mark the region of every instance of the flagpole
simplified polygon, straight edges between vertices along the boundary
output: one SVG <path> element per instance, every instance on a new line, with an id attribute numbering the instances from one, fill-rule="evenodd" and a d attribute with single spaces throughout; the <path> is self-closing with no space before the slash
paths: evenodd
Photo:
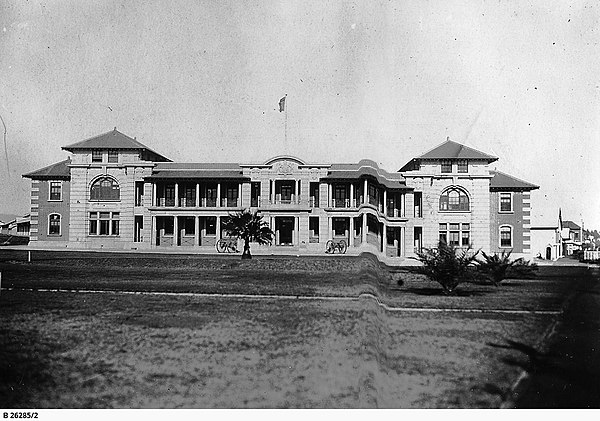
<path id="1" fill-rule="evenodd" d="M 288 153 L 287 152 L 288 150 L 287 139 L 287 113 L 288 115 L 287 108 L 288 110 L 287 101 L 287 94 L 285 94 L 285 101 L 284 106 L 285 118 L 284 137 L 284 152 Z"/>

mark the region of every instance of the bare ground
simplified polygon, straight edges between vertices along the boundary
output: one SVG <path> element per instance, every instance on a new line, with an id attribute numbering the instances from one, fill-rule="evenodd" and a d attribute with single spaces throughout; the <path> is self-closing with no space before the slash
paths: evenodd
<path id="1" fill-rule="evenodd" d="M 559 310 L 575 279 L 545 277 L 534 280 L 511 280 L 503 288 L 470 284 L 462 286 L 458 297 L 441 297 L 436 286 L 409 272 L 388 274 L 368 259 L 327 259 L 324 263 L 331 271 L 301 259 L 275 259 L 240 265 L 231 260 L 199 258 L 174 263 L 167 257 L 145 260 L 103 259 L 42 260 L 28 264 L 6 258 L 0 267 L 4 274 L 2 287 L 15 289 L 1 292 L 0 304 L 0 406 L 50 408 L 121 408 L 125 407 L 174 408 L 244 408 L 248 407 L 343 408 L 394 408 L 499 407 L 521 369 L 505 360 L 525 360 L 519 351 L 489 346 L 510 339 L 534 346 L 557 317 L 549 314 L 467 313 L 436 313 L 420 311 L 385 312 L 372 298 L 349 301 L 214 298 L 210 297 L 26 291 L 22 288 L 81 289 L 269 293 L 357 296 L 362 292 L 371 292 L 388 305 L 429 309 L 468 309 Z M 397 286 L 396 279 L 402 278 L 405 285 Z"/>

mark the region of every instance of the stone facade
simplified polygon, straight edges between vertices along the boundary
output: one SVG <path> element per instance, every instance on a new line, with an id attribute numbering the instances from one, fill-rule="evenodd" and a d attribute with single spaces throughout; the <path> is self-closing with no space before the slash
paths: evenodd
<path id="1" fill-rule="evenodd" d="M 215 252 L 215 244 L 227 235 L 220 227 L 229 213 L 248 208 L 259 211 L 275 233 L 274 244 L 270 246 L 253 246 L 253 250 L 283 253 L 325 253 L 327 241 L 345 242 L 351 254 L 368 251 L 394 261 L 402 261 L 424 247 L 435 247 L 440 239 L 460 247 L 471 247 L 489 252 L 500 252 L 500 226 L 511 226 L 511 248 L 515 253 L 526 254 L 530 251 L 529 238 L 530 190 L 538 186 L 519 184 L 518 192 L 505 178 L 498 178 L 488 167 L 496 158 L 449 141 L 410 162 L 397 172 L 387 172 L 372 161 L 363 160 L 356 164 L 307 163 L 293 156 L 278 156 L 259 164 L 174 163 L 115 130 L 64 148 L 72 153 L 71 161 L 59 168 L 58 164 L 24 176 L 32 178 L 32 244 L 65 244 L 70 248 Z M 50 173 L 61 173 L 62 201 L 47 201 Z M 499 212 L 500 195 L 505 182 L 512 199 L 512 212 Z M 60 235 L 48 235 L 48 218 L 53 212 L 62 215 Z"/>

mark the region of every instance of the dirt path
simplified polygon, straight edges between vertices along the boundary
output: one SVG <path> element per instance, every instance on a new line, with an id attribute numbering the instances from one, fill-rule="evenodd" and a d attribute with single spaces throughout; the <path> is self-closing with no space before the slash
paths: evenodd
<path id="1" fill-rule="evenodd" d="M 522 390 L 518 391 L 514 407 L 521 408 L 600 408 L 600 268 L 596 267 L 590 270 L 590 276 L 581 282 L 555 333 L 551 339 L 547 354 L 531 354 L 527 370 L 530 374 L 529 380 L 524 383 Z"/>

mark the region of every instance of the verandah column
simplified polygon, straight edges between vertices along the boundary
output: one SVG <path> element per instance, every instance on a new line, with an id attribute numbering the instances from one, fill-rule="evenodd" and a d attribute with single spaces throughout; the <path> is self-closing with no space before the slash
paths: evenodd
<path id="1" fill-rule="evenodd" d="M 387 215 L 387 189 L 384 189 L 383 200 L 384 201 L 383 205 L 383 212 L 386 217 Z"/>
<path id="2" fill-rule="evenodd" d="M 401 227 L 400 232 L 400 246 L 399 244 L 400 250 L 400 254 L 401 256 L 405 256 L 405 227 Z"/>
<path id="3" fill-rule="evenodd" d="M 194 216 L 195 224 L 195 232 L 194 230 L 195 235 L 194 240 L 194 246 L 198 246 L 200 245 L 199 240 L 200 239 L 199 232 L 200 223 L 199 222 L 199 216 Z"/>
<path id="4" fill-rule="evenodd" d="M 327 207 L 334 207 L 334 205 L 332 199 L 332 185 L 331 183 L 327 183 L 328 191 L 328 202 Z"/>
<path id="5" fill-rule="evenodd" d="M 333 238 L 332 225 L 332 217 L 328 217 L 328 240 L 332 240 Z"/>
<path id="6" fill-rule="evenodd" d="M 217 240 L 221 239 L 221 218 L 220 216 L 216 216 L 216 240 L 219 241 Z"/>
<path id="7" fill-rule="evenodd" d="M 355 207 L 354 202 L 354 183 L 350 183 L 350 206 L 348 206 L 352 208 Z"/>
<path id="8" fill-rule="evenodd" d="M 364 182 L 363 199 L 363 204 L 367 204 L 368 202 L 368 187 L 367 180 L 365 177 Z"/>
<path id="9" fill-rule="evenodd" d="M 349 231 L 348 229 L 349 235 L 349 247 L 354 247 L 354 219 L 353 217 L 349 217 Z"/>
<path id="10" fill-rule="evenodd" d="M 361 231 L 362 236 L 361 240 L 364 245 L 367 241 L 367 215 L 363 213 L 362 216 L 362 233 Z"/>
<path id="11" fill-rule="evenodd" d="M 294 199 L 294 203 L 300 203 L 298 202 L 299 192 L 299 181 L 297 178 L 295 181 L 295 188 L 294 192 L 295 196 Z"/>
<path id="12" fill-rule="evenodd" d="M 157 206 L 157 186 L 156 182 L 153 182 L 152 185 L 152 206 Z"/>
<path id="13" fill-rule="evenodd" d="M 383 252 L 385 256 L 387 252 L 387 226 L 384 222 L 383 224 L 382 235 L 382 252 Z"/>
<path id="14" fill-rule="evenodd" d="M 217 207 L 221 207 L 221 182 L 218 182 L 217 185 Z"/>
<path id="15" fill-rule="evenodd" d="M 407 194 L 403 193 L 401 195 L 401 206 L 400 215 L 401 217 L 405 217 L 406 215 L 406 195 Z"/>
<path id="16" fill-rule="evenodd" d="M 177 246 L 178 244 L 179 233 L 178 230 L 178 218 L 177 216 L 173 216 L 174 219 L 173 224 L 173 246 Z"/>
<path id="17" fill-rule="evenodd" d="M 151 223 L 150 236 L 151 234 L 150 242 L 151 246 L 155 246 L 156 240 L 156 216 L 151 216 Z"/>
<path id="18" fill-rule="evenodd" d="M 175 202 L 174 206 L 179 207 L 179 184 L 177 181 L 175 184 Z"/>
<path id="19" fill-rule="evenodd" d="M 299 217 L 294 217 L 294 233 L 293 244 L 297 246 L 298 244 L 299 246 Z"/>
<path id="20" fill-rule="evenodd" d="M 198 183 L 196 183 L 196 196 L 195 207 L 199 207 L 200 205 L 200 184 Z"/>

